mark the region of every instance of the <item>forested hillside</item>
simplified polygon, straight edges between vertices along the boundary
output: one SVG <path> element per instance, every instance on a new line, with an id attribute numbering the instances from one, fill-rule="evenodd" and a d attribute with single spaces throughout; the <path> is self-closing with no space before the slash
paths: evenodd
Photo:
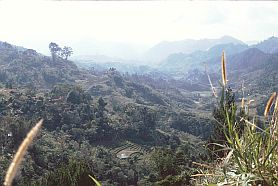
<path id="1" fill-rule="evenodd" d="M 189 166 L 194 161 L 198 160 L 203 161 L 210 158 L 202 145 L 204 139 L 208 139 L 212 129 L 209 105 L 213 104 L 209 99 L 209 91 L 202 96 L 199 92 L 207 89 L 203 86 L 195 85 L 185 81 L 168 78 L 155 78 L 151 75 L 138 75 L 120 74 L 116 69 L 112 68 L 105 70 L 81 70 L 70 61 L 62 58 L 53 58 L 42 55 L 31 49 L 18 48 L 7 43 L 1 43 L 0 53 L 1 65 L 1 87 L 0 91 L 1 129 L 1 158 L 0 181 L 3 182 L 5 172 L 16 150 L 27 133 L 38 119 L 44 118 L 42 131 L 27 152 L 24 162 L 15 179 L 14 185 L 84 185 L 93 184 L 87 175 L 93 175 L 104 185 L 144 185 L 168 181 L 181 184 L 189 183 L 188 174 L 196 171 L 194 166 Z M 74 177 L 59 177 L 60 174 L 71 175 L 74 170 Z M 196 108 L 204 108 L 204 112 L 199 112 Z M 167 167 L 177 163 L 177 167 Z"/>
<path id="2" fill-rule="evenodd" d="M 0 129 L 1 156 L 0 161 L 0 182 L 3 182 L 4 176 L 13 156 L 27 133 L 39 119 L 44 118 L 42 130 L 28 150 L 23 163 L 19 170 L 13 183 L 19 185 L 95 185 L 88 175 L 93 176 L 104 185 L 189 185 L 197 182 L 191 175 L 197 175 L 200 171 L 200 164 L 214 162 L 215 155 L 208 146 L 216 136 L 218 118 L 222 115 L 216 108 L 219 103 L 213 96 L 211 88 L 215 88 L 219 96 L 223 85 L 219 84 L 221 67 L 221 55 L 220 50 L 227 49 L 227 78 L 230 82 L 225 99 L 231 99 L 228 103 L 239 104 L 245 95 L 248 101 L 257 100 L 252 105 L 248 105 L 250 113 L 262 115 L 267 99 L 266 95 L 277 90 L 277 64 L 278 58 L 277 53 L 261 51 L 260 47 L 250 48 L 245 45 L 225 44 L 217 45 L 206 51 L 200 51 L 190 54 L 171 54 L 165 64 L 165 68 L 169 65 L 173 65 L 169 72 L 162 72 L 158 70 L 148 70 L 144 73 L 123 73 L 112 67 L 107 68 L 87 66 L 79 67 L 66 56 L 61 53 L 61 49 L 55 42 L 49 45 L 52 56 L 45 56 L 33 50 L 15 46 L 5 42 L 0 42 Z M 198 67 L 189 69 L 178 79 L 173 70 L 181 71 L 183 63 Z M 211 80 L 212 84 L 208 82 L 208 76 Z M 233 97 L 229 94 L 233 90 Z"/>
<path id="3" fill-rule="evenodd" d="M 3 85 L 19 87 L 28 86 L 32 86 L 38 88 L 48 88 L 58 83 L 74 83 L 75 79 L 80 78 L 80 72 L 77 67 L 73 62 L 59 58 L 56 60 L 52 60 L 51 58 L 38 53 L 32 49 L 19 48 L 8 43 L 4 42 L 0 42 L 0 63 L 1 67 L 0 72 L 0 80 Z"/>

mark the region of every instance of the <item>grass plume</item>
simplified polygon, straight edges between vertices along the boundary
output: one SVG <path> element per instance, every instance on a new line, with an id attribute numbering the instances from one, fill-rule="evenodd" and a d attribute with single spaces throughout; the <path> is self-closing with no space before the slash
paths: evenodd
<path id="1" fill-rule="evenodd" d="M 276 96 L 276 92 L 273 92 L 266 105 L 264 113 L 264 116 L 267 117 L 270 109 L 274 102 Z"/>
<path id="2" fill-rule="evenodd" d="M 4 186 L 11 186 L 12 184 L 12 182 L 21 163 L 28 147 L 31 143 L 41 127 L 43 122 L 42 118 L 29 132 L 19 147 L 19 148 L 14 157 L 11 164 L 10 165 L 6 174 L 5 180 L 4 182 Z"/>
<path id="3" fill-rule="evenodd" d="M 243 97 L 241 103 L 241 108 L 244 109 L 245 101 Z"/>
<path id="4" fill-rule="evenodd" d="M 225 56 L 225 52 L 223 50 L 222 55 L 221 61 L 222 71 L 222 81 L 224 87 L 227 83 L 227 79 L 226 68 Z"/>

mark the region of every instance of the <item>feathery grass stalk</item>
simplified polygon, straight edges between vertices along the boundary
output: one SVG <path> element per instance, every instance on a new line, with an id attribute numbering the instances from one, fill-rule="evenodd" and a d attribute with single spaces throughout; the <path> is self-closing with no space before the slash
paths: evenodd
<path id="1" fill-rule="evenodd" d="M 222 55 L 221 63 L 222 69 L 222 81 L 224 87 L 227 83 L 227 79 L 226 68 L 225 56 L 225 52 L 223 50 Z"/>
<path id="2" fill-rule="evenodd" d="M 29 132 L 26 137 L 23 141 L 19 147 L 19 148 L 14 157 L 12 162 L 9 167 L 5 177 L 4 186 L 11 186 L 13 180 L 16 174 L 17 170 L 21 163 L 28 147 L 31 143 L 41 127 L 43 122 L 43 119 L 41 119 Z"/>
<path id="3" fill-rule="evenodd" d="M 264 116 L 267 117 L 270 109 L 273 104 L 276 94 L 276 92 L 273 92 L 267 103 L 266 108 L 265 106 Z"/>
<path id="4" fill-rule="evenodd" d="M 244 109 L 245 101 L 243 97 L 241 103 L 241 108 Z"/>

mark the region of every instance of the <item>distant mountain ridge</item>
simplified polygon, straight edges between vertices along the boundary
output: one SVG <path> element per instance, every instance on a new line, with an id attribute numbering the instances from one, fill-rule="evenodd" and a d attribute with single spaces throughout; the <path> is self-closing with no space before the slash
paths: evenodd
<path id="1" fill-rule="evenodd" d="M 181 73 L 181 75 L 188 71 L 192 69 L 199 68 L 203 68 L 204 62 L 209 63 L 209 61 L 214 61 L 214 59 L 219 57 L 220 56 L 221 56 L 222 51 L 226 51 L 226 53 L 230 54 L 230 55 L 238 53 L 247 49 L 248 47 L 247 45 L 228 43 L 230 44 L 222 44 L 216 45 L 210 48 L 209 50 L 205 51 L 197 51 L 189 54 L 181 53 L 172 54 L 167 57 L 161 64 L 159 67 L 159 71 L 170 73 L 174 75 L 179 75 L 177 74 Z"/>
<path id="2" fill-rule="evenodd" d="M 227 50 L 222 50 L 225 51 L 227 60 L 227 67 L 231 69 L 232 70 L 239 70 L 239 71 L 248 69 L 249 70 L 253 69 L 264 68 L 266 64 L 267 65 L 270 58 L 273 58 L 273 56 L 277 56 L 278 52 L 278 38 L 276 37 L 271 37 L 255 45 L 243 48 L 237 52 L 233 53 L 231 51 Z M 216 59 L 211 58 L 210 60 L 206 61 L 209 64 L 214 65 L 218 64 L 221 58 L 221 52 L 219 56 L 219 53 Z"/>
<path id="3" fill-rule="evenodd" d="M 239 89 L 243 81 L 244 81 L 248 90 L 252 90 L 254 92 L 265 93 L 266 90 L 273 92 L 274 91 L 278 91 L 278 53 L 266 53 L 262 51 L 257 48 L 249 48 L 241 52 L 231 55 L 228 53 L 226 53 L 226 60 L 228 80 L 232 82 L 235 89 Z M 210 59 L 205 62 L 208 68 L 208 72 L 215 77 L 220 77 L 221 69 L 221 54 L 218 57 Z M 196 72 L 202 72 L 195 79 L 200 81 L 194 83 L 208 84 L 204 70 L 204 69 L 195 69 Z M 195 74 L 193 69 L 189 71 L 189 75 Z M 216 82 L 220 79 L 213 79 L 213 82 Z M 188 76 L 187 79 L 191 78 Z"/>
<path id="4" fill-rule="evenodd" d="M 266 53 L 256 48 L 251 48 L 241 53 L 230 57 L 229 57 L 227 61 L 227 70 L 230 71 L 230 77 L 231 81 L 237 83 L 238 88 L 244 79 L 247 89 L 257 92 L 265 93 L 266 90 L 272 92 L 278 91 L 278 53 L 270 54 L 271 53 Z"/>
<path id="5" fill-rule="evenodd" d="M 245 43 L 241 41 L 230 36 L 223 36 L 223 37 L 216 39 L 202 39 L 198 40 L 188 39 L 180 41 L 166 42 L 162 42 L 149 49 L 143 58 L 149 61 L 153 61 L 158 62 L 164 59 L 171 54 L 176 53 L 183 53 L 188 54 L 199 50 L 204 51 L 205 51 L 214 46 L 220 44 L 226 44 L 230 43 L 237 44 L 245 45 Z"/>
<path id="6" fill-rule="evenodd" d="M 253 48 L 257 48 L 262 51 L 266 53 L 277 53 L 278 51 L 278 38 L 273 36 L 269 38 L 261 42 L 260 42 L 257 44 L 250 46 Z"/>
<path id="7" fill-rule="evenodd" d="M 250 48 L 238 54 L 232 55 L 230 56 L 232 57 L 228 57 L 229 62 L 227 62 L 227 66 L 232 70 L 240 70 L 253 68 L 262 67 L 267 60 L 270 55 L 256 48 Z"/>
<path id="8" fill-rule="evenodd" d="M 204 68 L 203 64 L 208 64 L 209 68 L 213 70 L 218 70 L 219 66 L 214 67 L 221 59 L 221 54 L 224 50 L 226 54 L 229 61 L 234 61 L 230 64 L 228 61 L 228 65 L 232 65 L 229 68 L 236 69 L 236 65 L 249 65 L 255 66 L 262 65 L 259 63 L 263 63 L 269 55 L 267 54 L 273 54 L 278 53 L 278 37 L 271 37 L 267 39 L 254 45 L 249 46 L 245 44 L 234 44 L 232 43 L 215 45 L 205 51 L 196 51 L 188 54 L 186 53 L 177 53 L 171 54 L 160 64 L 159 68 L 162 72 L 166 72 L 171 74 L 177 77 L 181 77 L 189 71 L 193 69 L 197 69 Z M 242 70 L 245 67 L 241 66 Z"/>

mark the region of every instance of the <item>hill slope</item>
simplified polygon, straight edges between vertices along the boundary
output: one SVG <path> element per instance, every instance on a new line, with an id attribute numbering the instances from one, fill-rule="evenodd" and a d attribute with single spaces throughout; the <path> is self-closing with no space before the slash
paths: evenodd
<path id="1" fill-rule="evenodd" d="M 0 64 L 1 68 L 0 73 L 0 82 L 3 84 L 10 84 L 14 86 L 34 86 L 40 88 L 46 88 L 58 83 L 73 83 L 76 78 L 80 73 L 76 65 L 72 62 L 67 60 L 59 59 L 53 61 L 52 58 L 42 55 L 38 53 L 34 50 L 30 49 L 19 48 L 10 44 L 1 41 L 0 46 Z"/>

